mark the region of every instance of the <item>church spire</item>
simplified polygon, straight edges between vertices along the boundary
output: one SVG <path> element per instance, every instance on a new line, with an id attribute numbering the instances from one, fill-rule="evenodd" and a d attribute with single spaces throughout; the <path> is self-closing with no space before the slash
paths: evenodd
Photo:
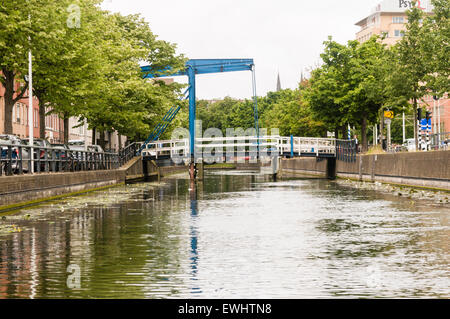
<path id="1" fill-rule="evenodd" d="M 281 86 L 280 75 L 278 71 L 277 84 L 277 91 L 278 91 L 282 90 Z"/>

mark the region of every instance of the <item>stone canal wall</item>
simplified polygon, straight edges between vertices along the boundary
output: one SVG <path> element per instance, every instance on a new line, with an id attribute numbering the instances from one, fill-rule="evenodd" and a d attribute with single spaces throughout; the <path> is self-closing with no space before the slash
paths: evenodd
<path id="1" fill-rule="evenodd" d="M 88 171 L 60 173 L 51 173 L 30 175 L 12 176 L 2 176 L 0 179 L 0 209 L 19 207 L 21 203 L 28 203 L 37 202 L 44 199 L 48 199 L 60 196 L 64 194 L 75 193 L 117 184 L 125 182 L 126 172 L 122 170 L 103 170 L 101 171 Z"/>
<path id="2" fill-rule="evenodd" d="M 121 168 L 108 170 L 50 173 L 26 175 L 0 176 L 0 211 L 13 209 L 25 205 L 36 203 L 45 200 L 58 198 L 70 194 L 75 194 L 119 184 L 147 179 L 159 179 L 159 170 L 155 163 L 148 161 L 142 161 L 142 157 L 136 157 L 131 160 Z"/>
<path id="3" fill-rule="evenodd" d="M 358 155 L 355 162 L 349 163 L 341 161 L 337 161 L 336 166 L 336 177 L 357 179 L 367 181 L 374 181 L 415 186 L 450 190 L 450 150 L 446 151 L 419 152 L 367 155 Z M 325 176 L 326 172 L 327 160 L 318 161 L 314 158 L 296 158 L 294 159 L 283 159 L 281 162 L 281 173 L 305 174 L 321 176 Z"/>

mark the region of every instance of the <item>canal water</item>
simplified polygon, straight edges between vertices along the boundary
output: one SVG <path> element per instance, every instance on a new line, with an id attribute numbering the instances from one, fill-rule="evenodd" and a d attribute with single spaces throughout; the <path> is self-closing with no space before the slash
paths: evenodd
<path id="1" fill-rule="evenodd" d="M 204 182 L 192 186 L 185 175 L 173 176 L 161 184 L 145 183 L 117 187 L 22 210 L 2 217 L 0 221 L 0 298 L 297 298 L 450 297 L 450 270 L 449 266 L 450 210 L 448 201 L 434 201 L 377 190 L 360 188 L 341 181 L 302 178 L 273 181 L 270 177 L 249 171 L 214 171 L 207 173 Z"/>

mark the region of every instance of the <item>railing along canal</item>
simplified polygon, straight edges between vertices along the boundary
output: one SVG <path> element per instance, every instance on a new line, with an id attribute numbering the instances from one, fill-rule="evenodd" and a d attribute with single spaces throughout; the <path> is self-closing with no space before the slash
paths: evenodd
<path id="1" fill-rule="evenodd" d="M 5 175 L 9 175 L 31 173 L 30 169 L 33 165 L 34 173 L 65 172 L 117 169 L 123 164 L 124 160 L 118 153 L 85 151 L 51 147 L 46 147 L 6 144 L 0 144 L 1 153 L 0 162 L 0 176 Z M 33 153 L 33 161 L 30 156 L 31 150 Z"/>

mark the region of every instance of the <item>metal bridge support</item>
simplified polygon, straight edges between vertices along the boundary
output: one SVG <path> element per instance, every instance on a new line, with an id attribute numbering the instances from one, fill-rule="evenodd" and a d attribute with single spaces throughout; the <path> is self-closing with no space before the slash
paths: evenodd
<path id="1" fill-rule="evenodd" d="M 196 91 L 195 74 L 195 70 L 193 66 L 188 65 L 187 69 L 187 73 L 189 80 L 189 119 L 190 141 L 190 148 L 191 164 L 195 162 L 195 140 L 196 134 L 195 136 L 196 130 L 195 126 L 196 114 Z"/>
<path id="2" fill-rule="evenodd" d="M 327 179 L 334 180 L 336 179 L 336 159 L 335 157 L 331 157 L 326 159 L 327 160 L 326 175 Z"/>

